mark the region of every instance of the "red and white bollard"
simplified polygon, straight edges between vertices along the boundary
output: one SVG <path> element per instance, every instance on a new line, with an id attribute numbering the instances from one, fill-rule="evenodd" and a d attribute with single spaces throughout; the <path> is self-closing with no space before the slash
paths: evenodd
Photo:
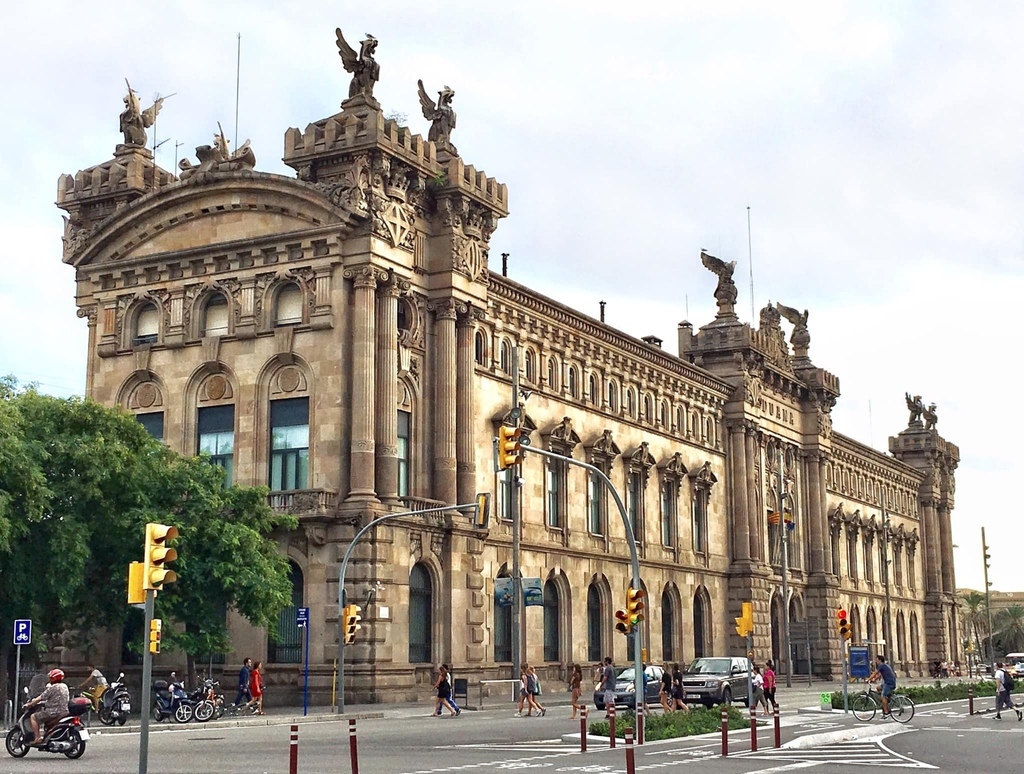
<path id="1" fill-rule="evenodd" d="M 581 711 L 580 721 L 581 727 L 581 752 L 587 752 L 587 733 L 588 729 L 587 725 L 588 707 L 583 707 Z"/>
<path id="2" fill-rule="evenodd" d="M 291 725 L 290 736 L 289 761 L 289 774 L 298 774 L 298 725 Z"/>
<path id="3" fill-rule="evenodd" d="M 350 750 L 351 774 L 358 774 L 359 767 L 358 766 L 357 740 L 356 731 L 356 720 L 352 717 L 349 721 L 349 742 Z"/>
<path id="4" fill-rule="evenodd" d="M 756 706 L 752 705 L 749 709 L 750 715 L 751 743 L 751 751 L 756 752 L 758 749 L 757 743 L 756 712 Z"/>
<path id="5" fill-rule="evenodd" d="M 968 699 L 969 715 L 973 716 L 974 712 L 974 692 L 973 687 L 968 687 Z"/>
<path id="6" fill-rule="evenodd" d="M 722 748 L 722 756 L 724 757 L 728 755 L 728 715 L 727 709 L 723 707 L 721 711 L 721 726 Z"/>
<path id="7" fill-rule="evenodd" d="M 609 744 L 610 748 L 615 748 L 616 744 L 615 721 L 615 707 L 611 706 L 609 709 Z"/>
<path id="8" fill-rule="evenodd" d="M 627 774 L 635 774 L 635 766 L 632 729 L 625 729 L 625 740 L 626 770 Z"/>
<path id="9" fill-rule="evenodd" d="M 774 744 L 775 748 L 781 748 L 781 742 L 780 713 L 777 703 L 774 707 Z"/>
<path id="10" fill-rule="evenodd" d="M 641 701 L 636 708 L 636 741 L 637 745 L 642 745 L 644 742 L 644 715 L 643 704 Z"/>

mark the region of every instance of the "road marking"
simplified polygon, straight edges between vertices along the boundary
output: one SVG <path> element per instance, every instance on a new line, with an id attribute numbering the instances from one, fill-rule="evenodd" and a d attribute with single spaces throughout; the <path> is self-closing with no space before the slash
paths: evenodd
<path id="1" fill-rule="evenodd" d="M 845 742 L 804 749 L 777 748 L 760 752 L 748 752 L 738 753 L 734 757 L 774 760 L 801 761 L 811 763 L 822 763 L 860 765 L 878 765 L 890 767 L 903 767 L 927 769 L 936 769 L 933 765 L 921 762 L 896 752 L 887 747 L 881 739 Z"/>
<path id="2" fill-rule="evenodd" d="M 817 761 L 803 761 L 767 769 L 763 769 L 748 773 L 751 774 L 774 774 L 777 772 L 783 772 L 819 766 L 821 764 Z"/>

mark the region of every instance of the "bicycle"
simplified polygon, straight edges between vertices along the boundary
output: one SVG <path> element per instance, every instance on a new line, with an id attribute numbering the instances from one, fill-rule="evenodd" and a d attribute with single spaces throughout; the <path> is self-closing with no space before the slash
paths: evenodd
<path id="1" fill-rule="evenodd" d="M 870 722 L 881 707 L 879 691 L 870 686 L 862 692 L 853 697 L 852 708 L 855 717 L 862 722 Z M 915 711 L 915 706 L 912 700 L 905 694 L 893 693 L 888 697 L 890 716 L 894 721 L 901 723 L 907 723 L 913 718 Z"/>

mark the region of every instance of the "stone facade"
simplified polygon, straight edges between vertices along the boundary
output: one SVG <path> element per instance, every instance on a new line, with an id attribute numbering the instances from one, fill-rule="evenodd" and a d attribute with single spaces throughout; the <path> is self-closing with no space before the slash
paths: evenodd
<path id="1" fill-rule="evenodd" d="M 58 206 L 68 212 L 63 258 L 76 269 L 78 313 L 89 322 L 88 396 L 125 407 L 179 452 L 194 455 L 214 435 L 225 443 L 234 483 L 272 486 L 271 506 L 297 514 L 299 529 L 278 539 L 296 569 L 297 596 L 311 611 L 311 675 L 314 700 L 328 701 L 337 642 L 338 566 L 355 530 L 384 513 L 472 501 L 475 491 L 493 492 L 498 511 L 485 532 L 460 513 L 400 519 L 381 526 L 355 551 L 346 586 L 351 600 L 368 599 L 358 640 L 346 653 L 349 700 L 398 701 L 428 696 L 433 663 L 452 662 L 460 678 L 506 678 L 511 662 L 507 613 L 494 605 L 494 585 L 512 566 L 505 478 L 493 471 L 491 439 L 512 405 L 512 347 L 519 347 L 526 429 L 535 445 L 600 466 L 611 477 L 635 522 L 648 605 L 644 636 L 652 661 L 682 661 L 743 648 L 732 627 L 743 600 L 754 600 L 758 659 L 781 653 L 781 614 L 788 603 L 792 620 L 810 622 L 814 671 L 835 675 L 841 658 L 833 613 L 849 607 L 858 639 L 882 639 L 884 561 L 891 561 L 891 604 L 896 661 L 917 673 L 927 659 L 957 656 L 950 522 L 958 449 L 918 422 L 890 440 L 890 457 L 832 431 L 830 411 L 839 395 L 839 379 L 810 363 L 805 313 L 788 346 L 777 310 L 767 306 L 756 329 L 727 309 L 698 331 L 681 323 L 677 356 L 654 338 L 635 339 L 489 270 L 490 235 L 508 212 L 508 190 L 454 154 L 385 118 L 376 102 L 356 94 L 333 116 L 285 133 L 285 160 L 296 177 L 260 173 L 245 165 L 205 163 L 180 179 L 156 166 L 145 147 L 119 146 L 111 161 L 59 179 Z M 612 628 L 630 576 L 625 530 L 610 499 L 583 471 L 527 455 L 522 473 L 522 572 L 543 583 L 545 607 L 525 609 L 525 658 L 550 679 L 564 679 L 570 663 L 626 658 L 626 643 Z M 780 478 L 795 528 L 789 532 L 790 600 L 780 598 L 779 527 L 767 521 L 778 506 Z M 235 650 L 226 661 L 274 656 L 265 635 L 230 615 Z M 297 687 L 298 666 L 270 662 L 270 682 Z M 203 429 L 204 416 L 228 417 L 218 436 Z"/>

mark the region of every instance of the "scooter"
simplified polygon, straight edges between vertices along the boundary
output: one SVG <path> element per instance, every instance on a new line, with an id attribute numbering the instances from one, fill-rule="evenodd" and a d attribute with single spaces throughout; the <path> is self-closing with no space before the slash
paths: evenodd
<path id="1" fill-rule="evenodd" d="M 194 716 L 194 701 L 190 699 L 182 684 L 176 680 L 176 672 L 171 672 L 171 682 L 160 680 L 153 683 L 152 688 L 155 696 L 152 711 L 152 718 L 159 723 L 169 717 L 173 717 L 177 723 L 188 723 Z"/>
<path id="2" fill-rule="evenodd" d="M 105 692 L 101 695 L 99 703 L 98 716 L 101 723 L 108 726 L 116 724 L 123 726 L 127 719 L 131 709 L 131 695 L 123 681 L 125 673 L 121 672 L 115 682 L 111 683 Z"/>
<path id="3" fill-rule="evenodd" d="M 15 758 L 25 757 L 31 748 L 43 752 L 63 754 L 70 759 L 80 758 L 84 754 L 89 736 L 88 730 L 81 725 L 80 717 L 90 710 L 91 702 L 84 698 L 71 699 L 68 708 L 68 715 L 57 721 L 43 746 L 34 748 L 30 746 L 35 739 L 29 717 L 42 706 L 22 707 L 22 713 L 15 724 L 6 734 L 6 748 L 8 753 Z M 28 698 L 28 688 L 24 688 L 26 702 Z M 40 732 L 45 734 L 44 730 L 40 728 Z"/>

